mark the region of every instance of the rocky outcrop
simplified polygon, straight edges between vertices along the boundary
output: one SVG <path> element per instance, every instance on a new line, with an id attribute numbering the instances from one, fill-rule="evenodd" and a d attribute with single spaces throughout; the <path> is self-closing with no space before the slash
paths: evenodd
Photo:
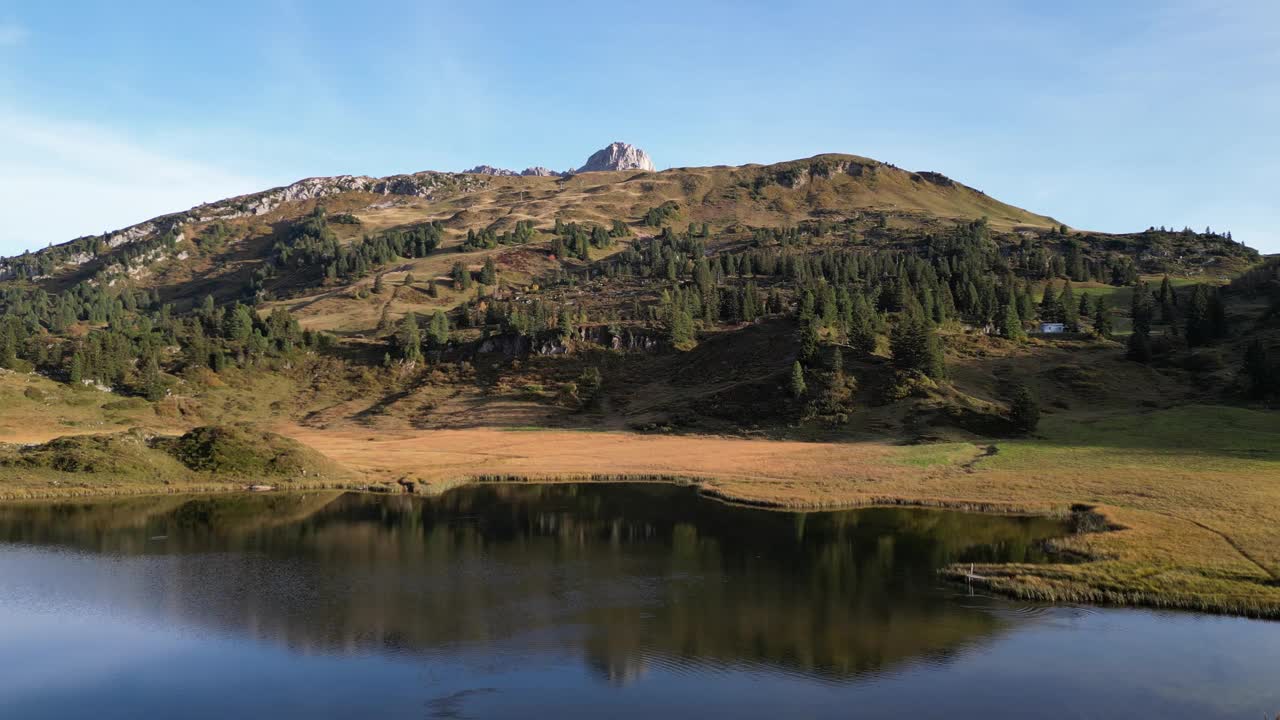
<path id="1" fill-rule="evenodd" d="M 518 174 L 511 170 L 485 165 L 479 165 L 472 168 L 462 171 L 466 174 L 474 174 L 494 176 L 515 176 Z"/>
<path id="2" fill-rule="evenodd" d="M 828 179 L 841 174 L 857 177 L 862 177 L 875 174 L 881 165 L 878 161 L 840 157 L 820 156 L 809 160 L 784 163 L 767 169 L 772 175 L 773 180 L 784 187 L 795 189 L 805 186 L 815 179 Z"/>
<path id="3" fill-rule="evenodd" d="M 565 174 L 540 166 L 530 167 L 518 173 L 512 170 L 485 165 L 479 165 L 465 171 L 464 174 L 473 174 L 506 177 L 524 176 L 549 177 L 558 177 Z"/>
<path id="4" fill-rule="evenodd" d="M 648 171 L 655 171 L 654 163 L 646 152 L 630 144 L 619 142 L 614 142 L 590 156 L 578 172 L 615 171 L 637 170 Z"/>

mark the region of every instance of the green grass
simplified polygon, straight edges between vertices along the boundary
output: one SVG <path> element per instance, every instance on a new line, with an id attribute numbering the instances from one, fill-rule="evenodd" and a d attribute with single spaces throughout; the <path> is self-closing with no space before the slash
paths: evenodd
<path id="1" fill-rule="evenodd" d="M 908 446 L 902 448 L 893 458 L 896 463 L 907 466 L 923 468 L 941 467 L 957 465 L 980 456 L 983 450 L 971 443 L 940 443 Z"/>
<path id="2" fill-rule="evenodd" d="M 1145 413 L 1132 413 L 1095 420 L 1084 420 L 1065 415 L 1046 418 L 1035 439 L 1000 443 L 1000 454 L 981 462 L 991 468 L 1033 468 L 1049 459 L 1076 467 L 1111 467 L 1136 463 L 1178 471 L 1192 469 L 1248 472 L 1280 470 L 1280 417 L 1274 413 L 1235 407 L 1192 405 Z"/>

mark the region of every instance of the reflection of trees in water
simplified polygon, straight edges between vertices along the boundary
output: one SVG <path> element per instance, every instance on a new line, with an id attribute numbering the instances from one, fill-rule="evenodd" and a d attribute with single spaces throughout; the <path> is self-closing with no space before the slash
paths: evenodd
<path id="1" fill-rule="evenodd" d="M 1039 541 L 1062 530 L 1053 521 L 895 508 L 804 514 L 760 511 L 699 499 L 691 489 L 659 485 L 533 485 L 467 487 L 436 498 L 320 493 L 304 495 L 223 496 L 0 507 L 0 538 L 40 544 L 56 543 L 128 555 L 159 552 L 185 556 L 165 562 L 150 590 L 156 612 L 176 612 L 202 622 L 312 650 L 383 649 L 436 654 L 501 648 L 581 654 L 614 683 L 634 679 L 648 663 L 778 666 L 840 678 L 920 657 L 941 657 L 998 631 L 1001 619 L 960 607 L 937 592 L 936 568 L 949 562 L 973 560 L 1036 560 Z M 139 582 L 125 572 L 119 583 Z"/>

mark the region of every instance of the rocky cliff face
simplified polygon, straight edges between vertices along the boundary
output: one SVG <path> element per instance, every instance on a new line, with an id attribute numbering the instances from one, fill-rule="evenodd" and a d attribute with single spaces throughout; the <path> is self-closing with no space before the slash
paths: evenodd
<path id="1" fill-rule="evenodd" d="M 578 172 L 613 171 L 637 170 L 648 171 L 655 171 L 654 163 L 646 152 L 630 144 L 619 142 L 614 142 L 590 156 Z"/>

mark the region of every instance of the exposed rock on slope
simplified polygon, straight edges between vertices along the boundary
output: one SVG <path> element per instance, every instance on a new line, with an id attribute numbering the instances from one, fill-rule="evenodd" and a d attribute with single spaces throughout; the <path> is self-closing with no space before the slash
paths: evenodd
<path id="1" fill-rule="evenodd" d="M 514 176 L 518 174 L 511 170 L 482 164 L 463 171 L 464 174 L 475 174 L 495 176 Z"/>
<path id="2" fill-rule="evenodd" d="M 578 172 L 613 171 L 632 170 L 655 171 L 654 163 L 646 152 L 630 144 L 619 142 L 614 142 L 590 156 Z"/>
<path id="3" fill-rule="evenodd" d="M 538 166 L 527 168 L 517 173 L 512 170 L 486 165 L 479 165 L 462 172 L 465 174 L 475 174 L 504 177 L 525 176 L 552 177 L 557 177 L 566 174 L 558 172 L 542 166 Z"/>

